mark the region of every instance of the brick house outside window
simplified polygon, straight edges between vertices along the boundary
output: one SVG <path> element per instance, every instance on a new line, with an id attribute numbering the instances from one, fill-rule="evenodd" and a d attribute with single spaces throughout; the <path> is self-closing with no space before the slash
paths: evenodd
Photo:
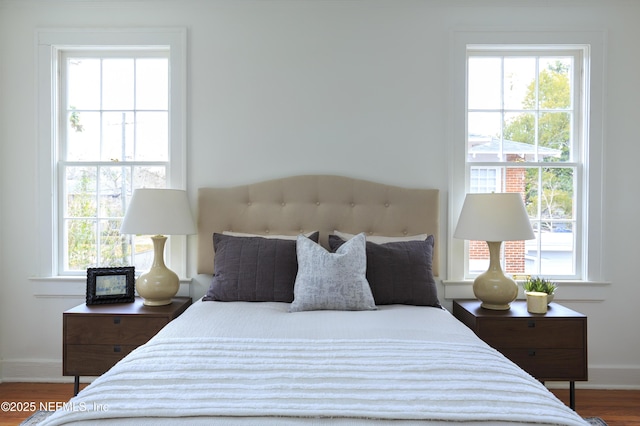
<path id="1" fill-rule="evenodd" d="M 547 158 L 559 158 L 561 154 L 560 150 L 536 146 L 525 143 L 507 140 L 501 141 L 497 138 L 488 136 L 470 135 L 469 140 L 470 145 L 469 154 L 473 162 L 494 162 L 499 155 L 504 155 L 506 162 L 519 162 L 532 161 L 537 149 L 538 155 Z M 525 167 L 487 167 L 479 165 L 471 167 L 470 192 L 512 192 L 519 193 L 524 195 L 526 190 Z M 502 244 L 504 249 L 503 258 L 505 272 L 512 274 L 525 274 L 526 252 L 526 241 L 507 241 Z M 470 271 L 485 271 L 489 261 L 489 252 L 485 241 L 469 241 L 469 257 Z"/>

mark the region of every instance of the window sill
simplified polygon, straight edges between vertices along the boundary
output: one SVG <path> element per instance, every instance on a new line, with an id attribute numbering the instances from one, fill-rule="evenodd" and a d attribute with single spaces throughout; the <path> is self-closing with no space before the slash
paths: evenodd
<path id="1" fill-rule="evenodd" d="M 610 290 L 611 283 L 602 281 L 557 281 L 558 285 L 558 290 L 554 300 L 559 301 L 603 301 L 607 299 L 607 295 Z M 471 299 L 475 298 L 472 288 L 473 281 L 441 280 L 444 287 L 444 299 Z M 524 299 L 524 292 L 520 286 L 518 299 Z"/>
<path id="2" fill-rule="evenodd" d="M 30 277 L 29 280 L 31 282 L 32 294 L 37 298 L 86 298 L 86 276 L 56 276 L 54 277 Z M 189 296 L 189 288 L 192 280 L 188 278 L 180 278 L 180 287 L 177 296 Z"/>

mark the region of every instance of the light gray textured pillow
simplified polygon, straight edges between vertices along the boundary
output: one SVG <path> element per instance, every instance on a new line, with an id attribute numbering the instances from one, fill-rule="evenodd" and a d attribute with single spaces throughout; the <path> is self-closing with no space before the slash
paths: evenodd
<path id="1" fill-rule="evenodd" d="M 298 270 L 294 287 L 294 300 L 290 307 L 290 312 L 295 312 L 315 310 L 376 310 L 375 304 L 369 284 L 366 278 L 366 235 L 362 233 L 347 241 L 333 254 L 308 238 L 303 236 L 298 236 L 296 248 L 298 263 Z"/>

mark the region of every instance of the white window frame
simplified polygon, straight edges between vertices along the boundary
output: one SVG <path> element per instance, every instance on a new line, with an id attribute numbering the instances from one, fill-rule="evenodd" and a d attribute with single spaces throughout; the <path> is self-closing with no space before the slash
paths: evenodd
<path id="1" fill-rule="evenodd" d="M 574 189 L 574 220 L 575 248 L 572 269 L 575 273 L 556 276 L 546 274 L 544 276 L 554 280 L 563 279 L 582 279 L 582 251 L 583 235 L 581 228 L 584 216 L 582 212 L 582 198 L 584 190 L 584 181 L 581 177 L 583 169 L 582 165 L 585 158 L 582 154 L 587 134 L 584 124 L 586 118 L 584 96 L 589 93 L 584 86 L 585 64 L 584 57 L 588 50 L 587 46 L 576 46 L 556 45 L 543 47 L 526 45 L 501 46 L 467 45 L 467 61 L 472 57 L 510 58 L 519 57 L 555 57 L 572 58 L 573 63 L 571 79 L 572 83 L 572 96 L 570 107 L 566 110 L 573 116 L 572 120 L 570 157 L 567 161 L 559 162 L 545 162 L 541 160 L 521 163 L 516 163 L 522 167 L 542 170 L 549 167 L 561 167 L 575 170 Z M 494 167 L 505 170 L 516 165 L 507 161 L 501 156 L 498 160 L 477 163 L 470 161 L 466 161 L 466 172 L 468 177 L 472 168 Z M 538 239 L 534 240 L 537 247 L 537 258 L 535 263 L 539 267 L 537 260 L 541 258 L 541 247 L 543 234 L 539 233 Z M 534 232 L 541 226 L 542 218 L 532 219 Z M 465 279 L 475 278 L 476 274 L 471 274 L 468 265 L 465 269 Z M 470 184 L 467 184 L 465 192 L 471 192 Z M 505 109 L 492 111 L 505 113 Z M 495 190 L 499 192 L 504 188 L 499 187 Z M 469 158 L 468 151 L 464 157 Z M 465 258 L 467 266 L 469 260 Z M 538 111 L 534 108 L 531 112 Z M 470 176 L 467 182 L 471 182 Z"/>
<path id="2" fill-rule="evenodd" d="M 517 29 L 455 30 L 451 32 L 450 92 L 452 96 L 449 150 L 449 197 L 447 277 L 445 281 L 445 297 L 462 297 L 470 295 L 467 290 L 459 291 L 458 284 L 470 284 L 469 278 L 465 276 L 466 267 L 464 249 L 466 241 L 452 238 L 467 190 L 466 147 L 467 134 L 466 123 L 467 108 L 466 98 L 467 51 L 470 46 L 479 45 L 509 48 L 525 45 L 535 46 L 539 48 L 561 46 L 584 49 L 584 84 L 587 89 L 583 97 L 586 121 L 582 124 L 585 138 L 581 161 L 583 165 L 582 185 L 585 189 L 580 206 L 582 226 L 582 249 L 579 255 L 582 260 L 576 279 L 566 280 L 576 284 L 588 282 L 602 283 L 602 201 L 603 179 L 604 80 L 605 34 L 601 31 L 538 30 L 534 31 L 525 31 Z M 447 284 L 451 284 L 452 291 L 446 290 Z"/>
<path id="3" fill-rule="evenodd" d="M 41 29 L 36 32 L 37 78 L 38 97 L 37 101 L 38 185 L 37 199 L 38 219 L 38 231 L 42 244 L 38 244 L 38 268 L 36 276 L 42 278 L 65 278 L 59 271 L 59 234 L 57 201 L 58 197 L 58 178 L 57 174 L 59 123 L 57 115 L 58 63 L 61 51 L 73 50 L 127 49 L 134 48 L 153 49 L 160 48 L 169 50 L 170 83 L 169 110 L 169 153 L 167 175 L 167 187 L 186 190 L 186 30 L 182 28 L 158 28 L 154 29 Z M 185 277 L 187 271 L 186 256 L 187 246 L 185 237 L 171 237 L 172 243 L 167 246 L 166 258 L 172 269 L 181 277 Z"/>

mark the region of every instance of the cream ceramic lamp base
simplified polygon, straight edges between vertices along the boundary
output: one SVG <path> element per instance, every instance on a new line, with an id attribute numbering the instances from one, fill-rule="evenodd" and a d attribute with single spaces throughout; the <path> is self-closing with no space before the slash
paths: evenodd
<path id="1" fill-rule="evenodd" d="M 482 302 L 481 307 L 493 310 L 506 310 L 510 309 L 510 303 L 517 298 L 518 291 L 518 287 L 514 280 L 504 275 L 500 265 L 500 252 L 501 242 L 487 242 L 490 254 L 490 264 L 488 270 L 477 277 L 473 284 L 473 291 L 475 296 Z"/>
<path id="2" fill-rule="evenodd" d="M 156 235 L 151 237 L 154 247 L 154 258 L 152 266 L 149 272 L 140 275 L 136 282 L 136 289 L 139 295 L 144 299 L 143 304 L 149 306 L 159 306 L 171 304 L 173 298 L 179 290 L 179 280 L 177 275 L 165 266 L 163 256 L 164 248 L 167 237 L 160 235 Z"/>

